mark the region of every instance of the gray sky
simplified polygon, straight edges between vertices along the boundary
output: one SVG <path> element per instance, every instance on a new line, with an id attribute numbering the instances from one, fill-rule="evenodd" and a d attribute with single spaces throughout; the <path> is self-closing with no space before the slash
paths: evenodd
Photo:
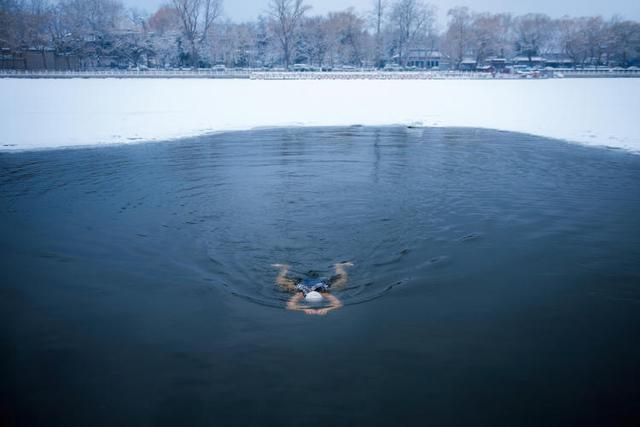
<path id="1" fill-rule="evenodd" d="M 467 6 L 476 11 L 505 12 L 511 12 L 517 14 L 531 12 L 542 12 L 558 18 L 563 15 L 579 16 L 590 15 L 602 15 L 608 18 L 616 13 L 632 19 L 640 20 L 640 0 L 496 0 L 433 0 L 429 2 L 438 7 L 442 21 L 444 21 L 446 10 L 454 6 Z M 242 21 L 253 20 L 267 9 L 268 0 L 224 0 L 225 15 L 235 21 Z M 343 10 L 349 7 L 355 7 L 360 13 L 371 9 L 372 0 L 306 0 L 313 8 L 310 14 L 323 14 L 329 11 Z M 172 0 L 123 0 L 125 5 L 138 7 L 152 12 L 160 5 Z"/>

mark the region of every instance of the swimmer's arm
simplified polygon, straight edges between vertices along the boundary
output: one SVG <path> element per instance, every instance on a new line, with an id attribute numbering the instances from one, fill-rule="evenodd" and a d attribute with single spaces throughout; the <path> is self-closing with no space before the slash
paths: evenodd
<path id="1" fill-rule="evenodd" d="M 276 282 L 283 290 L 291 292 L 291 291 L 295 291 L 296 287 L 296 282 L 292 279 L 291 279 L 286 276 L 289 270 L 289 266 L 284 264 L 273 264 L 274 267 L 279 268 L 279 272 L 276 278 Z"/>
<path id="2" fill-rule="evenodd" d="M 343 305 L 341 301 L 335 296 L 331 294 L 325 294 L 324 297 L 329 301 L 330 305 L 324 309 L 327 312 L 341 308 Z"/>
<path id="3" fill-rule="evenodd" d="M 286 306 L 287 310 L 298 311 L 302 311 L 305 309 L 300 306 L 300 302 L 304 297 L 305 296 L 301 293 L 297 293 L 291 297 L 288 302 Z"/>
<path id="4" fill-rule="evenodd" d="M 298 311 L 302 311 L 310 315 L 324 315 L 331 311 L 336 310 L 342 307 L 343 305 L 341 301 L 338 298 L 331 294 L 324 294 L 324 296 L 329 302 L 329 306 L 324 308 L 319 309 L 315 309 L 301 306 L 300 303 L 304 298 L 304 295 L 301 293 L 297 293 L 290 298 L 286 306 L 287 310 Z"/>
<path id="5" fill-rule="evenodd" d="M 306 314 L 325 315 L 331 311 L 336 310 L 344 306 L 338 298 L 331 294 L 324 294 L 324 297 L 329 301 L 330 305 L 327 307 L 319 309 L 312 309 L 304 310 Z"/>
<path id="6" fill-rule="evenodd" d="M 354 265 L 350 261 L 345 263 L 339 263 L 335 264 L 335 268 L 336 278 L 331 285 L 332 288 L 337 289 L 343 288 L 347 283 L 348 279 L 348 275 L 346 269 L 346 268 Z"/>

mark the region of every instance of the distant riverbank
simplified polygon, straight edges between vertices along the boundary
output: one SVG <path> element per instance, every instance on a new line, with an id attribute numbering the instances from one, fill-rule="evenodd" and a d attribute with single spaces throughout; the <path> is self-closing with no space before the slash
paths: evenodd
<path id="1" fill-rule="evenodd" d="M 0 109 L 0 124 L 3 130 L 0 150 L 20 150 L 165 140 L 210 133 L 266 127 L 364 125 L 377 126 L 394 124 L 434 127 L 474 127 L 526 133 L 591 145 L 617 147 L 640 153 L 640 123 L 637 118 L 640 81 L 636 79 L 452 80 L 315 80 L 289 81 L 186 79 L 0 79 L 0 92 L 4 94 Z"/>
<path id="2" fill-rule="evenodd" d="M 151 70 L 84 70 L 80 71 L 62 70 L 0 70 L 0 78 L 26 78 L 30 79 L 41 78 L 61 79 L 80 78 L 153 78 L 242 79 L 265 80 L 430 80 L 453 79 L 469 79 L 478 80 L 495 79 L 566 78 L 640 78 L 640 69 L 601 68 L 599 69 L 549 69 L 534 71 L 523 71 L 515 73 L 495 73 L 485 72 L 429 70 L 415 71 L 385 71 L 363 70 L 314 72 L 264 71 L 236 69 L 219 70 L 213 69 Z"/>

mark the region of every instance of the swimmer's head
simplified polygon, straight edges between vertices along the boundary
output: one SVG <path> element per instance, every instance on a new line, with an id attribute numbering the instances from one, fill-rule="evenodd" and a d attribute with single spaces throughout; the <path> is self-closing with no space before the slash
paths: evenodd
<path id="1" fill-rule="evenodd" d="M 316 291 L 312 291 L 308 293 L 307 293 L 305 297 L 305 301 L 312 303 L 318 303 L 324 300 L 324 298 L 321 293 L 320 293 Z"/>

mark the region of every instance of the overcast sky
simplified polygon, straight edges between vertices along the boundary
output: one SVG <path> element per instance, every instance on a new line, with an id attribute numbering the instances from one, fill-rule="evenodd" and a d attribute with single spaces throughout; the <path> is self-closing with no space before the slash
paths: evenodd
<path id="1" fill-rule="evenodd" d="M 542 12 L 558 18 L 563 15 L 579 16 L 590 15 L 601 15 L 608 17 L 618 14 L 640 21 L 640 0 L 478 0 L 433 0 L 428 2 L 437 6 L 442 20 L 444 21 L 446 10 L 454 6 L 467 6 L 476 11 L 505 12 L 511 12 L 517 14 L 529 12 Z M 225 16 L 237 22 L 242 21 L 254 20 L 258 15 L 265 12 L 269 0 L 224 0 Z M 373 0 L 306 0 L 307 4 L 312 6 L 311 14 L 323 14 L 329 11 L 335 11 L 353 7 L 360 12 L 365 12 L 371 9 Z M 123 0 L 125 5 L 138 7 L 152 12 L 160 5 L 172 0 Z"/>

